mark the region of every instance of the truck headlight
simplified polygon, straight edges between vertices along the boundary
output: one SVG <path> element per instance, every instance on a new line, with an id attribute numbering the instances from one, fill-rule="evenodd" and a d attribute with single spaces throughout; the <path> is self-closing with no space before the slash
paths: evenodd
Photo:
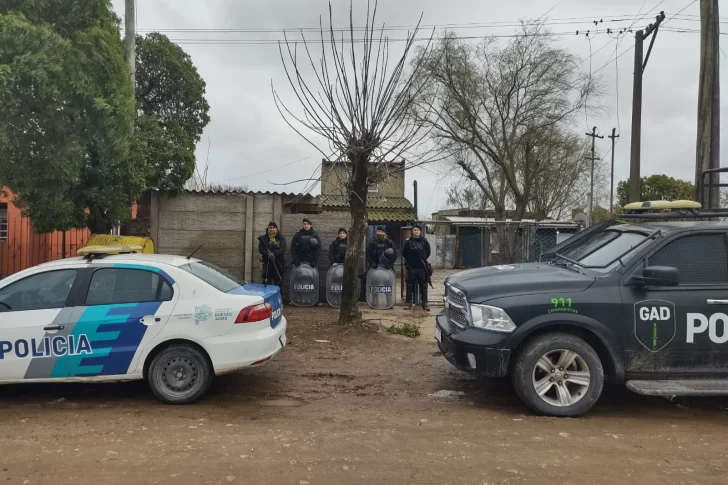
<path id="1" fill-rule="evenodd" d="M 503 309 L 486 305 L 471 304 L 470 307 L 472 319 L 472 325 L 475 327 L 497 332 L 510 333 L 514 331 L 516 327 L 515 323 L 511 319 Z"/>

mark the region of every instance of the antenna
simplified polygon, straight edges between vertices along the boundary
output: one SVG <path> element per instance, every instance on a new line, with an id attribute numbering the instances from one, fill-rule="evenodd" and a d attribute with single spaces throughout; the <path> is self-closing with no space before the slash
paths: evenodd
<path id="1" fill-rule="evenodd" d="M 192 258 L 192 256 L 196 253 L 202 248 L 204 244 L 202 244 L 196 249 L 188 256 L 187 257 L 188 260 Z"/>

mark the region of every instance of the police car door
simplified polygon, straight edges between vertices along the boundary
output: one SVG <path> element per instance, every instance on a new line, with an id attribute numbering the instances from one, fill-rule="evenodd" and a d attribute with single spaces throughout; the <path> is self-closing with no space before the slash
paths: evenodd
<path id="1" fill-rule="evenodd" d="M 137 352 L 159 333 L 169 319 L 174 303 L 173 280 L 156 268 L 133 265 L 102 265 L 89 268 L 87 282 L 81 290 L 79 299 L 70 320 L 71 333 L 69 351 L 64 357 L 70 377 L 88 377 L 122 375 L 133 372 L 136 367 L 132 365 Z"/>
<path id="2" fill-rule="evenodd" d="M 0 287 L 0 380 L 42 379 L 67 377 L 66 366 L 56 367 L 57 356 L 64 354 L 67 350 L 68 323 L 80 279 L 76 269 L 57 269 L 33 274 Z"/>
<path id="3" fill-rule="evenodd" d="M 725 232 L 712 232 L 704 231 L 670 238 L 650 253 L 645 262 L 639 264 L 628 276 L 639 275 L 646 266 L 661 266 L 677 268 L 679 276 L 679 286 L 637 286 L 627 283 L 622 289 L 625 329 L 624 335 L 626 371 L 633 372 L 668 374 L 689 374 L 704 375 L 728 372 L 728 240 Z"/>

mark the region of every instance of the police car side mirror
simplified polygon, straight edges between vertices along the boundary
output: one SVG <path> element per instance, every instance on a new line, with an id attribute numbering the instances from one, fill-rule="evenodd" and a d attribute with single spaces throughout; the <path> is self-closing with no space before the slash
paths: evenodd
<path id="1" fill-rule="evenodd" d="M 677 268 L 662 266 L 652 266 L 644 269 L 641 276 L 633 276 L 632 281 L 636 286 L 679 286 L 679 274 Z"/>

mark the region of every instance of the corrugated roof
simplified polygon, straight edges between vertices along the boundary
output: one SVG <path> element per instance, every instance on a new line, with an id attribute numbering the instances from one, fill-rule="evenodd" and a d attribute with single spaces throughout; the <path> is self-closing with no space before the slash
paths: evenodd
<path id="1" fill-rule="evenodd" d="M 376 211 L 368 211 L 368 220 L 376 222 L 407 222 L 412 221 L 415 219 L 412 212 L 384 211 L 374 210 Z"/>
<path id="2" fill-rule="evenodd" d="M 445 216 L 444 219 L 449 222 L 457 224 L 490 224 L 503 221 L 497 221 L 493 218 L 477 217 L 451 216 Z M 546 220 L 524 219 L 515 222 L 537 224 L 541 226 L 556 227 L 575 227 L 579 224 L 567 221 L 560 221 L 548 219 Z M 510 219 L 508 219 L 504 222 L 514 222 Z"/>
<path id="3" fill-rule="evenodd" d="M 368 210 L 368 221 L 373 222 L 407 222 L 416 220 L 412 211 L 400 210 Z M 322 212 L 322 215 L 330 214 L 334 214 L 338 215 L 343 214 L 349 214 L 348 208 L 338 210 L 332 209 Z"/>
<path id="4" fill-rule="evenodd" d="M 367 209 L 397 209 L 412 210 L 413 206 L 410 201 L 403 197 L 395 197 L 373 196 L 369 195 L 367 198 Z M 322 207 L 327 207 L 348 208 L 349 204 L 346 196 L 334 195 L 321 195 L 319 197 Z"/>
<path id="5" fill-rule="evenodd" d="M 211 188 L 207 189 L 184 189 L 184 192 L 190 193 L 203 194 L 237 195 L 275 195 L 288 197 L 289 196 L 310 197 L 315 197 L 309 193 L 304 194 L 296 193 L 279 192 L 269 191 L 247 191 L 240 189 L 228 189 L 222 190 L 215 188 Z"/>

